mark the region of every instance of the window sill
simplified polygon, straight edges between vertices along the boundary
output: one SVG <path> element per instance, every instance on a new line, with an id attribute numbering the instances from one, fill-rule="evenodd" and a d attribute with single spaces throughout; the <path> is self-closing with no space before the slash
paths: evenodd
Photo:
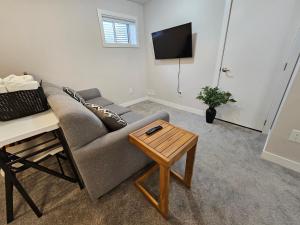
<path id="1" fill-rule="evenodd" d="M 103 47 L 106 48 L 139 48 L 139 45 L 138 44 L 134 45 L 130 44 L 113 44 L 103 43 Z"/>

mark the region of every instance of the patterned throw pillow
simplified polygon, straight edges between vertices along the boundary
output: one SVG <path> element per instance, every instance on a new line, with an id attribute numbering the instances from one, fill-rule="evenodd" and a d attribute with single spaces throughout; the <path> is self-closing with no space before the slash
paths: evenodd
<path id="1" fill-rule="evenodd" d="M 85 106 L 93 112 L 97 117 L 101 119 L 101 120 L 110 131 L 115 131 L 120 129 L 126 126 L 127 124 L 127 122 L 120 117 L 120 116 L 113 112 L 101 106 L 94 104 L 86 103 Z"/>
<path id="2" fill-rule="evenodd" d="M 74 90 L 68 87 L 63 87 L 63 91 L 79 102 L 83 104 L 85 104 L 85 101 L 81 95 Z"/>

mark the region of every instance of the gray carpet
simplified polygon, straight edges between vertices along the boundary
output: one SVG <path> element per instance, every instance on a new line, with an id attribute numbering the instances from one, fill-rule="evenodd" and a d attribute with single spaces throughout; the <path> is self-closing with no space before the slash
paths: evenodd
<path id="1" fill-rule="evenodd" d="M 173 179 L 171 183 L 170 206 L 170 218 L 167 222 L 160 215 L 145 199 L 141 193 L 134 187 L 133 182 L 138 174 L 123 183 L 102 198 L 95 204 L 90 201 L 85 190 L 80 191 L 78 186 L 36 171 L 30 170 L 20 177 L 24 185 L 43 212 L 43 217 L 37 218 L 15 191 L 15 206 L 16 220 L 11 224 L 47 224 L 51 225 L 58 224 L 108 224 L 112 225 L 135 224 L 171 224 L 182 225 L 186 224 L 233 225 L 300 225 L 300 174 L 260 159 L 260 156 L 266 137 L 255 131 L 218 121 L 211 125 L 206 123 L 203 117 L 147 101 L 131 106 L 132 109 L 146 115 L 161 110 L 167 110 L 171 116 L 171 122 L 199 134 L 200 139 L 198 145 L 192 187 L 189 191 Z M 0 224 L 5 224 L 5 200 L 3 179 L 0 179 Z M 158 188 L 158 174 L 155 174 L 147 183 L 149 189 L 157 194 Z M 184 167 L 184 159 L 174 166 L 181 171 Z M 56 161 L 51 161 L 51 167 L 57 167 Z"/>

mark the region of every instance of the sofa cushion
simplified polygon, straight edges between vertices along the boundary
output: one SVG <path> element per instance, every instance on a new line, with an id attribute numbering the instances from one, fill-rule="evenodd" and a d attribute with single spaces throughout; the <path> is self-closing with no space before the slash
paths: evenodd
<path id="1" fill-rule="evenodd" d="M 78 91 L 78 92 L 86 101 L 99 97 L 101 97 L 101 94 L 98 88 L 89 88 L 91 89 L 87 89 Z"/>
<path id="2" fill-rule="evenodd" d="M 115 104 L 113 104 L 105 106 L 105 108 L 109 109 L 109 110 L 114 112 L 119 115 L 119 116 L 124 114 L 130 111 L 129 109 Z"/>
<path id="3" fill-rule="evenodd" d="M 76 91 L 71 88 L 67 87 L 63 87 L 63 91 L 73 98 L 74 99 L 79 102 L 83 104 L 85 104 L 85 101 L 83 97 Z"/>
<path id="4" fill-rule="evenodd" d="M 98 98 L 91 99 L 85 102 L 92 104 L 94 104 L 105 107 L 105 106 L 113 104 L 114 103 L 109 100 L 103 97 L 96 97 Z"/>
<path id="5" fill-rule="evenodd" d="M 144 116 L 140 114 L 130 111 L 131 112 L 128 112 L 120 116 L 129 124 L 130 124 L 134 122 L 138 121 L 144 118 Z"/>
<path id="6" fill-rule="evenodd" d="M 120 129 L 126 126 L 127 124 L 127 122 L 120 117 L 120 116 L 113 112 L 101 106 L 94 104 L 86 103 L 85 106 L 89 109 L 98 117 L 99 117 L 106 126 L 110 131 L 115 131 Z"/>

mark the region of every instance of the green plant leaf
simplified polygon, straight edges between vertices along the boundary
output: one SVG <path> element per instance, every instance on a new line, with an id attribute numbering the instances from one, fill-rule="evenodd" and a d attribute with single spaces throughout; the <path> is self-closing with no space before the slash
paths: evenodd
<path id="1" fill-rule="evenodd" d="M 212 108 L 214 108 L 226 103 L 231 102 L 236 102 L 236 100 L 232 98 L 232 94 L 230 92 L 226 92 L 221 90 L 217 87 L 212 88 L 214 87 L 204 86 L 196 98 L 197 99 L 202 101 L 207 105 Z"/>

